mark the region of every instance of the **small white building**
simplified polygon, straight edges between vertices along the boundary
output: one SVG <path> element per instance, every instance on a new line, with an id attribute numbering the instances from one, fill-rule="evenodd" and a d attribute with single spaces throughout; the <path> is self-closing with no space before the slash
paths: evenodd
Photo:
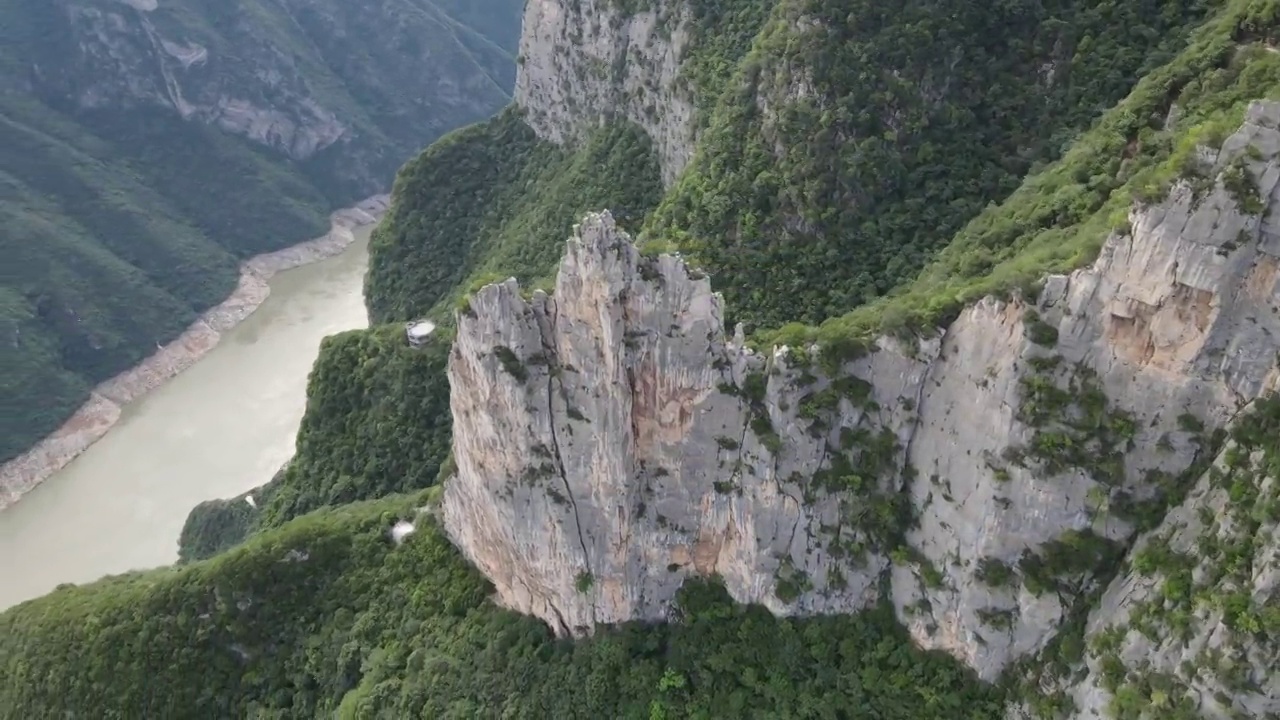
<path id="1" fill-rule="evenodd" d="M 415 526 L 411 523 L 404 520 L 399 520 L 392 528 L 390 532 L 392 539 L 397 545 L 402 544 L 407 537 L 415 531 Z"/>
<path id="2" fill-rule="evenodd" d="M 416 348 L 421 346 L 425 343 L 436 328 L 435 322 L 424 320 L 414 322 L 406 323 L 406 335 L 409 345 Z"/>

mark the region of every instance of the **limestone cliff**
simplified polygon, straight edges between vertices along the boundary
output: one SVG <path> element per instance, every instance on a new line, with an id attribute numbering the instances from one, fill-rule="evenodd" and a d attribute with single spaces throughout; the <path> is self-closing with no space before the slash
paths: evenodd
<path id="1" fill-rule="evenodd" d="M 1208 718 L 1280 718 L 1280 582 L 1280 557 L 1275 536 L 1280 516 L 1280 486 L 1277 482 L 1278 403 L 1272 399 L 1238 422 L 1231 442 L 1194 488 L 1185 503 L 1168 514 L 1161 526 L 1138 543 L 1126 571 L 1108 587 L 1089 623 L 1087 639 L 1088 675 L 1070 690 L 1079 718 L 1109 718 L 1119 706 L 1157 703 Z"/>
<path id="2" fill-rule="evenodd" d="M 459 330 L 449 367 L 458 477 L 445 487 L 445 523 L 464 551 L 495 582 L 505 603 L 543 618 L 563 632 L 588 631 L 594 623 L 661 617 L 686 574 L 721 574 L 738 600 L 764 603 L 778 612 L 822 612 L 861 607 L 875 597 L 875 582 L 886 561 L 868 551 L 879 539 L 842 519 L 844 496 L 810 480 L 856 439 L 874 447 L 883 468 L 899 467 L 909 413 L 899 407 L 898 396 L 918 388 L 925 364 L 889 351 L 868 357 L 857 366 L 878 384 L 857 383 L 858 402 L 838 398 L 827 384 L 790 362 L 784 349 L 765 359 L 723 335 L 720 300 L 707 280 L 675 257 L 643 258 L 606 213 L 585 219 L 561 266 L 553 296 L 537 291 L 526 301 L 513 281 L 483 289 L 458 318 Z M 829 400 L 839 418 L 825 428 L 801 419 L 816 392 Z M 860 491 L 889 496 L 892 480 L 869 476 Z M 833 486 L 853 480 L 834 476 L 826 481 Z M 828 537 L 841 549 L 827 549 Z"/>
<path id="3" fill-rule="evenodd" d="M 607 118 L 620 117 L 640 125 L 653 140 L 659 154 L 664 182 L 670 185 L 692 156 L 694 133 L 694 109 L 685 84 L 677 82 L 689 37 L 687 10 L 683 3 L 666 0 L 650 3 L 645 11 L 629 12 L 614 0 L 529 0 L 526 5 L 514 97 L 517 104 L 526 111 L 526 121 L 541 138 L 560 144 L 575 140 Z"/>
<path id="4" fill-rule="evenodd" d="M 1048 280 L 1030 323 L 1024 306 L 986 301 L 964 313 L 944 334 L 942 354 L 931 374 L 910 461 L 924 482 L 912 486 L 913 504 L 920 509 L 920 525 L 907 539 L 943 570 L 946 580 L 939 589 L 919 588 L 901 567 L 894 574 L 895 598 L 918 642 L 962 656 L 989 678 L 1012 658 L 1042 645 L 1064 618 L 1064 599 L 1080 596 L 1088 584 L 1089 564 L 1095 553 L 1115 552 L 1095 538 L 1121 544 L 1134 531 L 1126 516 L 1175 481 L 1203 448 L 1203 426 L 1219 427 L 1255 397 L 1276 387 L 1278 240 L 1269 213 L 1248 213 L 1220 178 L 1214 188 L 1198 190 L 1185 180 L 1177 184 L 1163 204 L 1133 209 L 1128 232 L 1112 234 L 1092 267 Z M 1275 206 L 1278 105 L 1255 104 L 1244 126 L 1226 141 L 1220 153 L 1202 153 L 1208 178 L 1243 160 L 1269 210 Z M 983 569 L 1017 566 L 1024 577 L 1021 583 L 982 582 Z M 1037 566 L 1050 572 L 1053 588 L 1037 594 L 1027 587 L 1025 570 Z M 1074 556 L 1081 561 L 1053 566 L 1053 558 Z M 1266 160 L 1252 160 L 1242 152 L 1247 145 Z M 1029 563 L 1023 553 L 1037 550 L 1040 560 Z M 921 603 L 921 612 L 910 612 L 910 602 Z"/>
<path id="5" fill-rule="evenodd" d="M 1162 203 L 1133 208 L 1127 227 L 1112 231 L 1093 266 L 1047 280 L 1037 298 L 983 299 L 933 338 L 903 342 L 885 337 L 867 348 L 777 348 L 759 355 L 722 327 L 722 304 L 705 277 L 675 256 L 643 257 L 605 214 L 588 216 L 568 244 L 553 293 L 523 294 L 514 281 L 483 288 L 460 315 L 450 366 L 457 474 L 445 487 L 443 512 L 447 528 L 463 552 L 493 580 L 503 604 L 541 617 L 562 633 L 588 632 L 594 624 L 664 616 L 676 588 L 687 574 L 719 574 L 734 597 L 784 614 L 852 611 L 889 599 L 919 645 L 945 650 L 993 680 L 1015 660 L 1035 654 L 1104 583 L 1139 531 L 1153 526 L 1214 454 L 1215 434 L 1253 400 L 1275 389 L 1279 325 L 1280 234 L 1276 225 L 1280 104 L 1258 102 L 1220 151 L 1201 149 L 1199 180 L 1179 180 Z M 1240 701 L 1249 712 L 1275 702 L 1265 655 L 1242 655 L 1263 701 Z M 1124 590 L 1113 584 L 1091 623 L 1100 628 L 1124 605 Z M 1169 517 L 1194 514 L 1203 491 Z M 1273 584 L 1265 574 L 1254 593 L 1262 598 Z"/>
<path id="6" fill-rule="evenodd" d="M 170 112 L 186 120 L 205 123 L 271 148 L 295 160 L 306 160 L 331 147 L 359 174 L 371 173 L 382 183 L 406 153 L 453 127 L 482 119 L 506 102 L 511 55 L 428 0 L 396 0 L 375 8 L 331 2 L 303 3 L 292 0 L 261 0 L 224 12 L 211 12 L 184 0 L 58 0 L 39 12 L 46 15 L 44 44 L 31 59 L 30 88 L 40 95 L 84 111 L 140 108 Z M 393 146 L 394 157 L 383 160 L 374 142 Z M 507 3 L 491 0 L 493 14 L 502 14 Z M 437 68 L 437 72 L 416 72 L 425 65 Z M 514 25 L 514 16 L 500 24 Z"/>
<path id="7" fill-rule="evenodd" d="M 1168 513 L 1156 529 L 1140 538 L 1120 575 L 1108 587 L 1089 617 L 1086 635 L 1088 674 L 1068 689 L 1078 718 L 1104 718 L 1133 707 L 1160 707 L 1213 719 L 1280 718 L 1280 569 L 1276 531 L 1280 516 L 1278 397 L 1271 394 L 1276 388 L 1280 261 L 1280 105 L 1270 102 L 1251 104 L 1244 125 L 1216 152 L 1201 148 L 1198 162 L 1217 183 L 1211 191 L 1183 184 L 1164 205 L 1139 216 L 1134 235 L 1152 235 L 1158 242 L 1120 244 L 1100 260 L 1123 269 L 1121 290 L 1112 294 L 1106 332 L 1116 339 L 1117 359 L 1142 370 L 1154 381 L 1147 389 L 1169 395 L 1170 387 L 1193 388 L 1216 419 L 1234 414 L 1229 441 L 1195 483 L 1185 502 Z M 1087 283 L 1076 297 L 1097 292 Z"/>

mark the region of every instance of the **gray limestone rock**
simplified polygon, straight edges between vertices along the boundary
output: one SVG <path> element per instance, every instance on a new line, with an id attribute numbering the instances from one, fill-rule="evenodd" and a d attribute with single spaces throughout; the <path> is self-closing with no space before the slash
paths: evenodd
<path id="1" fill-rule="evenodd" d="M 1080 718 L 1106 718 L 1117 695 L 1149 699 L 1152 684 L 1172 703 L 1195 707 L 1200 717 L 1227 720 L 1237 717 L 1266 718 L 1280 717 L 1280 593 L 1276 535 L 1280 512 L 1280 488 L 1273 474 L 1275 458 L 1259 451 L 1245 452 L 1232 441 L 1196 485 L 1183 504 L 1168 514 L 1162 525 L 1137 543 L 1126 571 L 1111 584 L 1090 617 L 1087 637 L 1089 674 L 1070 690 Z"/>
<path id="2" fill-rule="evenodd" d="M 691 573 L 722 576 L 734 598 L 787 613 L 859 609 L 872 600 L 885 560 L 859 528 L 841 525 L 852 499 L 815 485 L 812 477 L 842 453 L 841 437 L 871 423 L 891 429 L 885 463 L 894 470 L 888 479 L 868 478 L 867 495 L 895 495 L 905 418 L 893 409 L 900 394 L 918 387 L 925 364 L 887 351 L 863 359 L 859 369 L 883 382 L 865 387 L 868 394 L 861 408 L 828 393 L 836 421 L 827 427 L 802 418 L 806 402 L 826 388 L 818 378 L 793 364 L 785 348 L 763 358 L 724 334 L 720 301 L 707 280 L 675 257 L 643 258 L 607 214 L 588 216 L 569 243 L 552 296 L 537 291 L 526 301 L 513 280 L 482 289 L 459 316 L 458 337 L 449 364 L 458 473 L 445 488 L 444 522 L 460 549 L 492 579 L 504 604 L 541 617 L 560 632 L 584 632 L 595 624 L 663 617 L 682 580 Z"/>
<path id="3" fill-rule="evenodd" d="M 525 120 L 541 138 L 560 144 L 572 141 L 607 119 L 616 117 L 636 123 L 654 140 L 665 185 L 670 185 L 692 157 L 694 141 L 694 112 L 692 101 L 677 81 L 688 36 L 685 4 L 668 0 L 651 3 L 653 8 L 628 14 L 611 0 L 529 0 L 526 6 L 520 48 L 520 61 L 514 94 L 516 103 L 526 112 Z"/>
<path id="4" fill-rule="evenodd" d="M 460 317 L 450 368 L 458 474 L 445 485 L 444 525 L 460 548 L 494 582 L 501 603 L 544 619 L 562 634 L 588 633 L 595 624 L 664 617 L 680 583 L 690 574 L 721 576 L 733 597 L 785 614 L 852 612 L 889 599 L 919 646 L 947 651 L 993 681 L 1015 661 L 1041 651 L 1080 604 L 1106 590 L 1089 626 L 1093 635 L 1124 618 L 1136 596 L 1133 575 L 1109 576 L 1142 528 L 1143 511 L 1208 457 L 1212 430 L 1224 427 L 1252 401 L 1276 389 L 1280 326 L 1280 241 L 1274 212 L 1280 205 L 1280 103 L 1258 103 L 1220 151 L 1202 153 L 1208 185 L 1177 184 L 1160 204 L 1133 208 L 1128 227 L 1112 231 L 1091 267 L 1047 279 L 1037 299 L 983 299 L 934 338 L 903 342 L 887 338 L 838 358 L 824 348 L 775 348 L 761 355 L 725 332 L 721 300 L 705 277 L 674 256 L 643 257 L 606 214 L 588 216 L 569 242 L 553 294 L 522 295 L 514 280 L 480 290 Z M 1233 657 L 1255 689 L 1231 702 L 1245 713 L 1275 712 L 1274 651 L 1249 645 Z M 1269 531 L 1256 537 L 1254 598 L 1270 603 L 1277 580 L 1275 542 Z M 1129 633 L 1124 661 L 1177 667 L 1190 650 L 1139 641 Z M 1200 489 L 1165 522 L 1222 511 L 1222 494 Z M 1071 689 L 1084 713 L 1107 703 L 1096 669 L 1084 685 Z M 1242 198 L 1222 177 L 1241 171 L 1256 182 L 1259 198 Z M 1203 697 L 1222 688 L 1187 679 Z"/>
<path id="5" fill-rule="evenodd" d="M 910 488 L 921 521 L 907 541 L 938 567 L 945 578 L 937 589 L 924 588 L 906 568 L 894 569 L 894 601 L 915 639 L 924 647 L 943 649 L 973 665 L 985 679 L 994 679 L 1013 659 L 1038 650 L 1053 637 L 1068 608 L 1092 582 L 1087 573 L 1061 577 L 1067 587 L 1029 593 L 1026 581 L 993 587 L 977 578 L 985 558 L 1016 566 L 1024 554 L 1081 531 L 1124 544 L 1134 531 L 1118 510 L 1122 504 L 1149 498 L 1164 480 L 1190 467 L 1205 434 L 1188 428 L 1188 416 L 1210 427 L 1220 427 L 1249 401 L 1275 388 L 1280 306 L 1276 293 L 1280 267 L 1265 219 L 1245 213 L 1221 183 L 1199 198 L 1185 182 L 1175 186 L 1166 202 L 1132 211 L 1129 232 L 1111 234 L 1093 266 L 1047 280 L 1036 309 L 1040 324 L 1054 330 L 1050 348 L 1027 339 L 1026 307 L 987 299 L 970 308 L 943 334 L 941 357 L 933 364 L 920 407 L 921 420 L 909 457 L 918 478 L 938 478 Z M 1047 377 L 1066 389 L 1068 376 L 1098 392 L 1111 419 L 1133 425 L 1121 450 L 1122 468 L 1106 471 L 1102 461 L 1053 468 L 1037 462 L 1009 462 L 1009 452 L 1063 434 L 1060 422 L 1032 428 L 1027 410 L 1028 383 Z M 1251 145 L 1263 152 L 1248 163 L 1269 208 L 1277 207 L 1275 157 L 1280 136 L 1274 129 L 1280 105 L 1255 104 L 1245 125 L 1210 160 L 1218 173 Z M 1035 371 L 1033 358 L 1056 359 L 1056 369 L 1049 373 Z"/>

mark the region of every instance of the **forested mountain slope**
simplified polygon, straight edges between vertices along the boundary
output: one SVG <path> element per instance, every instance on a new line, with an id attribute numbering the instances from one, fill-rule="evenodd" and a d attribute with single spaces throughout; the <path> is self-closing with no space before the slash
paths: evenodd
<path id="1" fill-rule="evenodd" d="M 364 4 L 333 2 L 152 0 L 10 0 L 0 10 L 0 255 L 0 429 L 0 462 L 14 456 L 63 421 L 99 382 L 129 367 L 177 334 L 203 310 L 221 301 L 236 286 L 238 261 L 327 232 L 329 210 L 384 189 L 402 161 L 449 129 L 487 117 L 507 101 L 514 79 L 514 47 L 520 3 L 508 0 L 464 4 L 401 0 Z"/>
<path id="2" fill-rule="evenodd" d="M 1067 0 L 982 4 L 929 0 L 892 5 L 866 0 L 778 2 L 728 92 L 712 109 L 691 167 L 664 202 L 647 232 L 672 239 L 717 278 L 734 315 L 759 327 L 791 321 L 816 322 L 881 296 L 913 276 L 949 238 L 986 205 L 1012 192 L 1029 169 L 1057 157 L 1098 114 L 1123 96 L 1138 78 L 1169 59 L 1214 2 L 1175 0 Z"/>
<path id="3" fill-rule="evenodd" d="M 199 508 L 183 533 L 184 565 L 56 592 L 0 615 L 0 703 L 17 717 L 94 710 L 290 717 L 618 717 L 1274 718 L 1279 712 L 1275 458 L 1280 346 L 1280 53 L 1280 2 L 916 3 L 895 16 L 881 6 L 837 0 L 542 1 L 526 6 L 515 107 L 440 140 L 399 172 L 392 209 L 376 233 L 366 299 L 379 328 L 331 339 L 316 366 L 297 459 L 264 489 L 261 511 L 238 499 Z M 446 325 L 424 352 L 406 347 L 401 322 L 430 313 Z M 367 502 L 389 492 L 409 492 L 441 481 L 443 489 Z M 927 52 L 935 34 L 952 54 Z"/>
<path id="4" fill-rule="evenodd" d="M 669 191 L 644 223 L 642 236 L 683 251 L 717 277 L 733 316 L 765 328 L 791 321 L 816 322 L 850 310 L 911 279 L 967 220 L 1014 189 L 1028 170 L 1058 156 L 1097 115 L 1121 98 L 1141 75 L 1169 59 L 1213 4 L 1196 0 L 1018 2 L 989 5 L 931 0 L 901 7 L 849 0 L 616 3 L 586 0 L 568 3 L 532 3 L 527 7 L 516 102 L 538 137 L 579 147 L 604 117 L 639 125 L 652 139 Z M 440 283 L 434 266 L 411 259 L 437 250 L 435 243 L 470 243 L 475 229 L 440 224 L 474 213 L 441 213 L 421 232 L 403 224 L 387 224 L 375 249 L 368 293 L 374 317 L 402 319 L 428 311 Z M 404 199 L 451 191 L 416 173 L 417 187 L 398 194 Z M 554 254 L 538 269 L 547 272 Z"/>
<path id="5" fill-rule="evenodd" d="M 0 718 L 17 720 L 68 711 L 101 717 L 404 718 L 555 718 L 804 717 L 871 716 L 892 720 L 982 720 L 999 713 L 999 693 L 976 683 L 950 659 L 914 651 L 886 615 L 777 622 L 762 608 L 738 608 L 713 587 L 688 587 L 684 599 L 684 622 L 666 627 L 629 626 L 577 645 L 556 642 L 544 625 L 488 603 L 489 586 L 453 549 L 430 517 L 416 513 L 413 500 L 401 498 L 322 511 L 257 536 L 244 546 L 200 564 L 122 577 L 96 584 L 91 592 L 71 588 L 0 615 Z M 387 532 L 400 519 L 417 529 L 400 544 Z"/>

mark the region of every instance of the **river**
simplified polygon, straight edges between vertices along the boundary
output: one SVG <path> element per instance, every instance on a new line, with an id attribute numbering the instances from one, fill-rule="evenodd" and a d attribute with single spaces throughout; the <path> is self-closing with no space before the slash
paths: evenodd
<path id="1" fill-rule="evenodd" d="M 194 366 L 125 408 L 122 418 L 107 435 L 0 515 L 0 610 L 48 592 L 61 583 L 84 583 L 109 574 L 173 563 L 177 558 L 177 539 L 189 510 L 203 500 L 237 495 L 265 482 L 293 454 L 295 437 L 305 406 L 306 381 L 322 338 L 340 331 L 368 326 L 362 293 L 370 226 L 356 231 L 357 241 L 338 256 L 280 273 L 270 280 L 271 294 L 255 313 L 226 333 L 220 343 Z"/>

